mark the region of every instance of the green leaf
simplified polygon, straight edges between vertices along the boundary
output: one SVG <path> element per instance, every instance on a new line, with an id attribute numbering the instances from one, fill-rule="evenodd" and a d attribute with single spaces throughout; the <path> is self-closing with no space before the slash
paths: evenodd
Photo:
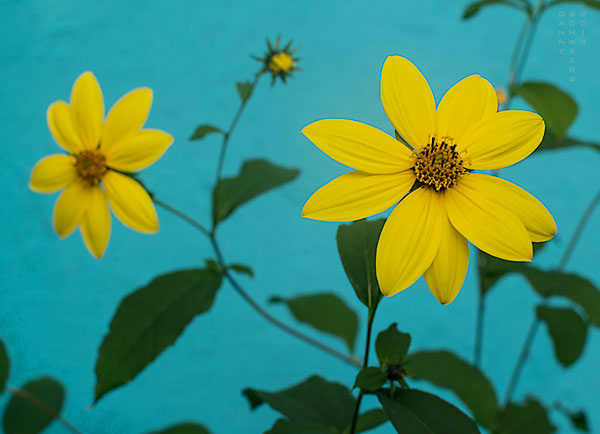
<path id="1" fill-rule="evenodd" d="M 201 125 L 196 128 L 194 132 L 190 138 L 190 140 L 198 140 L 202 139 L 206 136 L 213 133 L 218 133 L 223 134 L 224 132 L 219 128 L 211 125 L 205 124 L 206 125 Z"/>
<path id="2" fill-rule="evenodd" d="M 352 353 L 358 329 L 358 318 L 355 312 L 350 309 L 343 300 L 336 295 L 331 293 L 325 293 L 323 294 L 317 294 L 301 296 L 285 299 L 278 297 L 272 297 L 270 302 L 275 303 L 282 303 L 286 304 L 293 316 L 299 321 L 309 325 L 321 331 L 341 338 L 346 344 Z"/>
<path id="3" fill-rule="evenodd" d="M 567 136 L 561 139 L 552 134 L 552 132 L 546 129 L 544 137 L 536 152 L 567 148 L 565 149 L 581 147 L 589 148 L 593 150 L 600 151 L 600 144 Z"/>
<path id="4" fill-rule="evenodd" d="M 590 432 L 589 426 L 586 413 L 582 410 L 573 410 L 575 411 L 569 409 L 559 402 L 555 402 L 553 407 L 569 419 L 573 427 L 578 430 L 584 432 Z"/>
<path id="5" fill-rule="evenodd" d="M 406 368 L 411 376 L 424 380 L 443 388 L 453 391 L 469 409 L 480 424 L 493 431 L 497 423 L 497 418 L 499 410 L 496 394 L 491 383 L 479 369 L 450 352 L 444 351 L 421 351 L 410 355 Z"/>
<path id="6" fill-rule="evenodd" d="M 332 431 L 328 428 L 319 426 L 304 422 L 291 421 L 286 419 L 278 419 L 272 428 L 264 434 L 332 434 Z"/>
<path id="7" fill-rule="evenodd" d="M 340 225 L 337 232 L 337 239 L 338 251 L 346 274 L 357 296 L 361 302 L 371 309 L 375 307 L 382 297 L 377 280 L 375 270 L 375 253 L 378 239 L 386 219 L 380 219 L 371 221 L 362 220 L 346 225 Z"/>
<path id="8" fill-rule="evenodd" d="M 65 394 L 63 387 L 55 380 L 49 377 L 42 377 L 28 382 L 19 390 L 14 392 L 5 410 L 2 424 L 5 434 L 34 434 L 42 432 L 55 418 L 59 416 L 63 406 Z"/>
<path id="9" fill-rule="evenodd" d="M 165 429 L 160 431 L 154 431 L 149 434 L 211 434 L 204 426 L 198 424 L 192 423 L 182 423 Z"/>
<path id="10" fill-rule="evenodd" d="M 559 362 L 566 367 L 572 365 L 580 356 L 583 351 L 587 336 L 587 325 L 578 313 L 571 309 L 565 308 L 554 308 L 541 305 L 537 307 L 537 315 L 539 319 L 545 322 L 553 342 L 556 356 Z"/>
<path id="11" fill-rule="evenodd" d="M 499 418 L 501 427 L 499 434 L 551 434 L 557 430 L 551 423 L 548 418 L 547 411 L 538 401 L 530 397 L 523 405 L 509 403 Z"/>
<path id="12" fill-rule="evenodd" d="M 342 432 L 350 423 L 355 405 L 355 400 L 348 389 L 343 385 L 327 381 L 317 376 L 312 376 L 298 385 L 276 392 L 270 392 L 253 389 L 245 389 L 243 393 L 249 401 L 253 409 L 265 402 L 271 407 L 292 421 L 313 427 L 322 427 L 334 432 Z"/>
<path id="13" fill-rule="evenodd" d="M 468 416 L 449 403 L 429 393 L 414 389 L 402 390 L 396 390 L 391 398 L 389 389 L 383 389 L 376 393 L 379 400 L 393 425 L 398 433 L 423 434 L 466 434 L 479 433 L 477 426 Z"/>
<path id="14" fill-rule="evenodd" d="M 410 335 L 402 332 L 398 331 L 396 323 L 392 323 L 389 328 L 379 333 L 376 339 L 375 348 L 381 367 L 385 368 L 389 365 L 401 365 L 404 361 L 410 345 L 411 339 Z"/>
<path id="15" fill-rule="evenodd" d="M 228 268 L 238 273 L 247 275 L 248 276 L 252 278 L 254 277 L 254 273 L 252 269 L 252 268 L 243 264 L 229 264 Z"/>
<path id="16" fill-rule="evenodd" d="M 549 3 L 547 7 L 549 8 L 550 7 L 558 4 L 567 3 L 578 3 L 594 9 L 600 9 L 600 1 L 596 0 L 556 0 L 554 1 Z"/>
<path id="17" fill-rule="evenodd" d="M 386 413 L 382 409 L 378 408 L 367 411 L 358 416 L 356 428 L 356 433 L 359 433 L 371 430 L 385 423 L 389 420 Z"/>
<path id="18" fill-rule="evenodd" d="M 10 369 L 10 360 L 5 346 L 2 340 L 0 340 L 0 393 L 4 391 L 6 381 L 8 377 Z"/>
<path id="19" fill-rule="evenodd" d="M 236 83 L 236 87 L 240 98 L 242 102 L 242 103 L 246 103 L 252 95 L 253 90 L 253 86 L 251 82 L 246 81 L 244 82 L 240 82 Z"/>
<path id="20" fill-rule="evenodd" d="M 382 372 L 380 368 L 372 367 L 364 368 L 358 373 L 353 387 L 358 387 L 362 390 L 368 392 L 373 392 L 379 389 L 386 383 L 387 379 L 386 373 Z"/>
<path id="21" fill-rule="evenodd" d="M 565 135 L 567 130 L 574 120 L 577 114 L 578 108 L 577 104 L 571 96 L 562 90 L 551 84 L 542 82 L 526 82 L 518 86 L 514 86 L 510 89 L 513 94 L 522 97 L 537 112 L 542 116 L 548 129 L 557 137 L 561 140 Z"/>
<path id="22" fill-rule="evenodd" d="M 463 19 L 467 19 L 471 18 L 479 12 L 482 8 L 493 5 L 503 5 L 519 9 L 520 10 L 524 10 L 523 8 L 519 7 L 515 4 L 507 0 L 480 0 L 471 4 L 464 10 L 463 15 Z"/>
<path id="23" fill-rule="evenodd" d="M 235 177 L 222 179 L 216 186 L 213 192 L 213 219 L 215 223 L 222 221 L 234 212 L 238 207 L 259 195 L 294 180 L 300 172 L 296 169 L 288 169 L 273 164 L 265 160 L 258 159 L 246 161 L 243 165 L 239 175 Z"/>
<path id="24" fill-rule="evenodd" d="M 559 296 L 570 300 L 578 304 L 586 313 L 591 323 L 596 327 L 600 327 L 600 291 L 588 280 L 577 275 L 553 270 L 546 271 L 521 263 L 505 261 L 486 255 L 488 260 L 487 277 L 489 288 L 501 277 L 508 273 L 518 273 L 524 276 L 536 292 L 543 297 Z"/>
<path id="25" fill-rule="evenodd" d="M 193 269 L 177 271 L 157 277 L 146 286 L 138 289 L 123 299 L 111 322 L 109 331 L 101 344 L 96 365 L 97 381 L 95 391 L 95 402 L 111 390 L 130 381 L 157 357 L 164 349 L 173 344 L 195 316 L 209 310 L 213 303 L 217 291 L 221 284 L 221 274 L 202 269 Z"/>

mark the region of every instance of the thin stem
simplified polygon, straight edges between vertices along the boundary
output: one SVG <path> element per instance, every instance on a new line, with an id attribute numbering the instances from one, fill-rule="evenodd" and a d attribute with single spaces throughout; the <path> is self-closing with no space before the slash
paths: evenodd
<path id="1" fill-rule="evenodd" d="M 23 389 L 15 388 L 10 386 L 6 386 L 6 390 L 14 396 L 22 399 L 30 403 L 45 413 L 52 417 L 58 421 L 70 431 L 76 434 L 83 434 L 77 428 L 62 416 L 44 402 L 32 394 Z"/>
<path id="2" fill-rule="evenodd" d="M 523 345 L 518 359 L 512 374 L 506 394 L 505 401 L 505 405 L 509 403 L 515 390 L 526 362 L 537 331 L 541 323 L 537 315 L 533 321 Z M 600 202 L 600 192 L 599 190 L 589 203 L 584 211 L 568 244 L 561 258 L 557 270 L 564 270 L 577 244 L 581 237 L 581 235 L 593 212 Z"/>
<path id="3" fill-rule="evenodd" d="M 363 369 L 367 367 L 368 363 L 372 331 L 372 327 L 377 307 L 377 303 L 373 308 L 369 310 L 367 325 L 367 333 L 365 349 L 364 357 L 362 367 Z M 359 393 L 353 415 L 351 425 L 350 434 L 355 434 L 360 408 L 363 396 L 362 389 Z"/>
<path id="4" fill-rule="evenodd" d="M 208 237 L 210 237 L 210 231 L 201 224 L 194 219 L 166 203 L 160 200 L 153 196 L 153 200 L 155 204 L 159 206 L 185 221 L 201 232 Z"/>

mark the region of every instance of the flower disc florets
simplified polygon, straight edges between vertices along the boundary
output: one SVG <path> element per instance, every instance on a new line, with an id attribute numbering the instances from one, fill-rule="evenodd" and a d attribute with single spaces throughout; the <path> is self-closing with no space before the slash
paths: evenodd
<path id="1" fill-rule="evenodd" d="M 297 66 L 298 58 L 293 55 L 297 50 L 291 48 L 291 41 L 281 48 L 280 45 L 281 41 L 279 36 L 276 40 L 274 46 L 268 39 L 266 40 L 267 48 L 266 53 L 261 57 L 254 56 L 254 58 L 263 64 L 263 68 L 259 71 L 258 75 L 268 72 L 272 75 L 272 85 L 278 77 L 285 83 L 287 78 L 295 71 L 300 70 Z"/>
<path id="2" fill-rule="evenodd" d="M 454 186 L 460 176 L 466 174 L 467 170 L 463 166 L 463 161 L 453 142 L 452 138 L 448 137 L 437 138 L 434 134 L 430 139 L 429 143 L 415 152 L 416 159 L 414 168 L 416 177 L 418 181 L 433 188 L 437 191 L 449 188 Z"/>
<path id="3" fill-rule="evenodd" d="M 79 177 L 93 186 L 98 184 L 107 171 L 106 160 L 104 155 L 94 150 L 85 150 L 76 154 L 76 158 L 75 167 Z"/>

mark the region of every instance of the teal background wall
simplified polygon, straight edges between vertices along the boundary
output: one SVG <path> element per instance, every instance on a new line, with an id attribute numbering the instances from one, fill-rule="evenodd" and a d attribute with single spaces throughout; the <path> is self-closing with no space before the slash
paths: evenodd
<path id="1" fill-rule="evenodd" d="M 263 53 L 265 36 L 291 38 L 299 45 L 302 70 L 285 87 L 262 80 L 233 137 L 225 171 L 234 174 L 245 158 L 260 157 L 302 170 L 300 178 L 240 209 L 222 228 L 221 241 L 227 259 L 252 265 L 256 279 L 241 278 L 254 296 L 264 303 L 273 294 L 291 295 L 329 289 L 344 297 L 362 315 L 359 348 L 363 347 L 365 315 L 345 277 L 335 246 L 336 225 L 301 219 L 301 205 L 316 188 L 346 169 L 323 155 L 298 133 L 304 125 L 319 118 L 342 117 L 359 120 L 393 132 L 379 101 L 379 76 L 385 56 L 398 53 L 409 58 L 425 73 L 438 99 L 451 85 L 469 74 L 480 73 L 497 86 L 506 84 L 511 51 L 523 18 L 517 11 L 494 6 L 467 23 L 460 18 L 467 1 L 290 1 L 144 1 L 4 0 L 0 2 L 0 134 L 2 152 L 0 226 L 0 333 L 12 357 L 11 385 L 45 373 L 57 377 L 67 388 L 64 416 L 86 433 L 140 433 L 185 420 L 201 421 L 215 433 L 259 433 L 269 428 L 277 415 L 266 407 L 251 413 L 240 391 L 248 386 L 275 390 L 296 383 L 316 372 L 349 386 L 355 371 L 269 326 L 225 285 L 210 313 L 194 320 L 175 345 L 126 387 L 111 392 L 91 410 L 96 352 L 120 300 L 159 273 L 195 265 L 212 254 L 207 241 L 182 222 L 159 209 L 160 232 L 153 236 L 134 233 L 115 221 L 106 257 L 98 262 L 87 253 L 78 233 L 61 242 L 52 230 L 51 217 L 56 195 L 38 195 L 27 189 L 30 170 L 38 159 L 58 150 L 47 129 L 44 112 L 52 101 L 68 98 L 73 81 L 83 70 L 92 70 L 98 78 L 108 107 L 134 86 L 151 86 L 155 95 L 148 125 L 174 134 L 175 143 L 161 160 L 141 177 L 160 198 L 206 222 L 219 141 L 216 136 L 194 144 L 186 140 L 199 122 L 226 126 L 238 104 L 234 82 L 250 79 L 258 65 L 248 55 Z M 584 149 L 542 153 L 502 172 L 502 176 L 527 188 L 547 205 L 558 223 L 558 238 L 534 260 L 543 267 L 555 266 L 583 210 L 600 183 L 600 154 Z M 549 11 L 540 24 L 524 78 L 551 81 L 574 95 L 581 109 L 571 133 L 598 142 L 600 13 L 587 11 L 585 46 L 577 46 L 575 82 L 569 82 L 569 58 L 558 51 L 559 11 L 580 13 L 583 9 L 567 4 Z M 472 358 L 477 286 L 475 268 L 471 265 L 464 288 L 452 306 L 440 307 L 421 280 L 404 293 L 383 301 L 375 325 L 377 331 L 394 322 L 413 335 L 413 348 L 448 348 L 467 358 Z M 594 429 L 600 430 L 600 375 L 600 333 L 591 331 L 583 357 L 567 371 L 554 360 L 551 343 L 545 331 L 538 335 L 517 396 L 537 393 L 548 405 L 558 399 L 572 407 L 586 407 Z M 521 277 L 509 276 L 488 296 L 483 364 L 502 397 L 537 299 Z M 600 213 L 596 212 L 567 268 L 600 284 L 598 268 Z M 552 419 L 564 433 L 572 432 L 565 420 L 555 414 Z M 280 305 L 271 307 L 276 316 L 293 321 Z M 341 343 L 320 335 L 323 340 L 343 350 Z M 47 432 L 65 432 L 56 423 Z"/>

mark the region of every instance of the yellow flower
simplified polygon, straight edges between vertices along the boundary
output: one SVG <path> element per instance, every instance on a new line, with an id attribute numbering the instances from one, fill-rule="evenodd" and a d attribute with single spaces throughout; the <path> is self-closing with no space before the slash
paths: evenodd
<path id="1" fill-rule="evenodd" d="M 42 193 L 51 193 L 65 188 L 56 201 L 53 218 L 55 230 L 61 238 L 68 237 L 79 225 L 84 242 L 91 253 L 98 258 L 102 257 L 110 237 L 111 223 L 108 202 L 117 218 L 125 225 L 140 232 L 153 233 L 158 230 L 158 220 L 151 198 L 140 183 L 124 173 L 137 171 L 149 166 L 160 158 L 173 141 L 172 136 L 160 130 L 142 128 L 146 121 L 152 102 L 152 90 L 147 88 L 134 89 L 116 102 L 104 120 L 104 105 L 102 92 L 94 75 L 90 72 L 85 72 L 76 81 L 71 92 L 70 105 L 61 100 L 51 104 L 47 112 L 47 120 L 50 131 L 55 140 L 69 154 L 54 154 L 41 159 L 32 170 L 30 184 L 32 190 Z"/>
<path id="2" fill-rule="evenodd" d="M 388 297 L 407 288 L 423 275 L 432 293 L 441 304 L 448 304 L 454 300 L 464 281 L 468 265 L 468 240 L 481 250 L 499 258 L 515 261 L 531 261 L 532 243 L 546 241 L 556 234 L 556 225 L 551 215 L 537 199 L 520 187 L 499 178 L 470 171 L 498 169 L 517 163 L 536 149 L 544 135 L 544 122 L 540 116 L 532 112 L 513 110 L 497 112 L 496 92 L 489 82 L 478 75 L 472 75 L 460 81 L 445 94 L 436 110 L 433 94 L 425 78 L 411 62 L 401 56 L 389 56 L 383 66 L 380 89 L 383 107 L 398 135 L 398 140 L 376 128 L 356 121 L 336 119 L 321 120 L 308 125 L 301 132 L 329 156 L 355 170 L 332 180 L 313 194 L 304 206 L 302 216 L 322 221 L 352 221 L 375 215 L 399 203 L 387 219 L 379 239 L 376 255 L 376 271 L 381 290 Z"/>
<path id="3" fill-rule="evenodd" d="M 300 70 L 297 66 L 298 58 L 294 56 L 296 50 L 291 47 L 292 43 L 291 41 L 281 48 L 281 38 L 277 37 L 274 45 L 267 39 L 266 41 L 267 49 L 266 53 L 262 57 L 252 56 L 264 65 L 258 73 L 260 75 L 270 71 L 273 85 L 278 77 L 285 84 L 287 78 L 295 71 Z"/>
<path id="4" fill-rule="evenodd" d="M 273 76 L 276 76 L 281 73 L 289 74 L 295 66 L 295 62 L 290 55 L 284 52 L 280 52 L 272 56 L 268 66 Z"/>

